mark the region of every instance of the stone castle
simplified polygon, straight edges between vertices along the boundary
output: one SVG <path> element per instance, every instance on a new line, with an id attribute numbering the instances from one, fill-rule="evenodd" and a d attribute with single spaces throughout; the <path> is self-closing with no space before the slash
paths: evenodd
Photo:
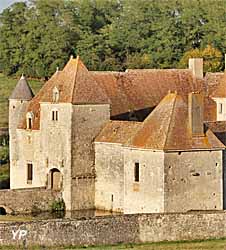
<path id="1" fill-rule="evenodd" d="M 129 70 L 125 72 L 89 72 L 80 59 L 71 57 L 62 71 L 57 70 L 34 97 L 25 77 L 21 77 L 9 99 L 10 170 L 10 189 L 34 188 L 41 187 L 47 190 L 56 190 L 62 193 L 67 210 L 95 209 L 108 210 L 125 213 L 146 213 L 183 212 L 191 210 L 224 210 L 225 191 L 224 156 L 226 141 L 226 73 L 208 73 L 203 77 L 203 60 L 199 58 L 190 59 L 188 69 L 151 69 Z"/>

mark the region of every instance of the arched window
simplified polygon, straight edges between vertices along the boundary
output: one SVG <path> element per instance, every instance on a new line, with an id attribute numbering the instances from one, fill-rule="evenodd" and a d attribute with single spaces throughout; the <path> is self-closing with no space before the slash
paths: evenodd
<path id="1" fill-rule="evenodd" d="M 26 116 L 27 129 L 32 129 L 33 124 L 33 120 L 34 116 L 32 112 L 28 112 Z"/>
<path id="2" fill-rule="evenodd" d="M 57 87 L 55 86 L 53 89 L 53 102 L 58 102 L 59 100 L 59 91 Z"/>

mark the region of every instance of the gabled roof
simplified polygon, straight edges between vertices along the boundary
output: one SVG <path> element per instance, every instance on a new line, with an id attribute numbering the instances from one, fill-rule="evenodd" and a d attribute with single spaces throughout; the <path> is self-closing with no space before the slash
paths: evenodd
<path id="1" fill-rule="evenodd" d="M 150 115 L 146 118 L 141 127 L 131 139 L 127 143 L 128 146 L 148 149 L 150 149 L 169 151 L 197 150 L 214 149 L 221 149 L 225 147 L 216 137 L 209 129 L 204 136 L 198 137 L 193 137 L 188 126 L 188 109 L 187 104 L 183 101 L 182 97 L 174 93 L 170 93 L 165 97 L 163 99 Z"/>
<path id="2" fill-rule="evenodd" d="M 132 110 L 139 110 L 151 107 L 155 107 L 168 92 L 169 90 L 176 91 L 186 99 L 189 92 L 198 91 L 203 91 L 203 81 L 198 81 L 193 76 L 191 70 L 185 69 L 137 69 L 135 70 L 128 70 L 125 72 L 91 72 L 100 86 L 103 88 L 111 101 L 112 107 L 111 114 L 112 116 L 128 112 Z"/>
<path id="3" fill-rule="evenodd" d="M 88 70 L 79 58 L 79 57 L 75 58 L 77 59 L 71 58 L 68 62 L 62 71 L 58 73 L 54 79 L 50 79 L 44 86 L 44 92 L 40 99 L 41 102 L 52 102 L 52 90 L 56 87 L 60 90 L 59 102 L 66 102 L 74 104 L 101 104 L 110 102 L 107 96 L 104 91 L 97 83 L 94 78 L 89 72 Z"/>
<path id="4" fill-rule="evenodd" d="M 34 130 L 39 129 L 40 123 L 40 102 L 53 102 L 53 90 L 58 89 L 59 91 L 59 98 L 58 102 L 61 103 L 84 104 L 101 104 L 110 103 L 110 101 L 105 93 L 98 84 L 78 57 L 76 59 L 72 58 L 68 62 L 65 67 L 62 71 L 56 71 L 54 75 L 49 79 L 37 94 L 30 102 L 28 107 L 27 112 L 31 111 L 34 115 L 33 128 Z M 19 127 L 20 128 L 26 128 L 25 116 L 23 120 Z"/>
<path id="5" fill-rule="evenodd" d="M 226 73 L 224 73 L 224 74 L 220 79 L 220 81 L 218 85 L 215 89 L 211 94 L 211 97 L 216 98 L 226 98 Z"/>
<path id="6" fill-rule="evenodd" d="M 13 91 L 9 98 L 10 99 L 26 100 L 30 100 L 32 99 L 34 95 L 31 88 L 30 87 L 25 77 L 22 75 L 19 81 L 17 82 L 16 86 Z"/>

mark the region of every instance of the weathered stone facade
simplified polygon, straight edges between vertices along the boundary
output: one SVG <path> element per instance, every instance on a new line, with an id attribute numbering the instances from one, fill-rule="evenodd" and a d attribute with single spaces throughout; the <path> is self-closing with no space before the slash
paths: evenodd
<path id="1" fill-rule="evenodd" d="M 203 239 L 226 238 L 226 212 L 202 212 L 194 212 L 192 213 L 184 213 L 180 214 L 176 213 L 168 214 L 144 214 L 100 217 L 93 218 L 72 220 L 68 219 L 62 219 L 25 222 L 10 222 L 0 223 L 0 245 L 16 245 L 16 246 L 25 244 L 29 246 L 65 246 L 100 245 L 105 244 L 109 245 L 123 243 L 140 243 L 166 241 L 197 240 Z"/>
<path id="2" fill-rule="evenodd" d="M 95 209 L 108 210 L 125 213 L 143 213 L 178 212 L 192 210 L 218 210 L 223 209 L 223 198 L 224 194 L 222 152 L 226 147 L 217 138 L 211 130 L 204 127 L 204 121 L 205 113 L 211 113 L 210 108 L 205 106 L 205 100 L 208 105 L 209 98 L 200 93 L 202 89 L 202 59 L 191 60 L 190 70 L 143 70 L 113 73 L 89 72 L 79 58 L 75 59 L 71 58 L 62 71 L 57 71 L 34 97 L 24 77 L 21 78 L 10 98 L 9 113 L 10 155 L 10 177 L 12 189 L 33 188 L 41 187 L 50 190 L 60 191 L 65 202 L 67 210 Z M 115 121 L 116 117 L 127 117 L 129 121 Z M 146 87 L 141 94 L 139 86 Z M 136 122 L 139 112 L 143 114 Z M 144 115 L 144 110 L 152 112 Z M 172 87 L 176 92 L 169 91 Z"/>

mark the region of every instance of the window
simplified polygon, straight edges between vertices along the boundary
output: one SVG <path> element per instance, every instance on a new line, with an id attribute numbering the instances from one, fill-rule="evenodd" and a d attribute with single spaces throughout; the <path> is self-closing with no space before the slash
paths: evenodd
<path id="1" fill-rule="evenodd" d="M 33 177 L 33 164 L 32 163 L 28 163 L 27 166 L 27 183 L 30 184 L 32 183 Z"/>
<path id="2" fill-rule="evenodd" d="M 219 113 L 222 114 L 223 112 L 223 104 L 221 103 L 219 103 Z"/>
<path id="3" fill-rule="evenodd" d="M 134 172 L 134 180 L 135 182 L 139 182 L 139 176 L 140 178 L 139 173 L 139 163 L 137 162 L 135 163 Z"/>
<path id="4" fill-rule="evenodd" d="M 58 111 L 57 110 L 53 110 L 52 113 L 52 120 L 54 121 L 58 121 Z"/>
<path id="5" fill-rule="evenodd" d="M 32 129 L 33 122 L 33 118 L 34 116 L 32 112 L 28 112 L 26 116 L 27 122 L 27 129 Z"/>
<path id="6" fill-rule="evenodd" d="M 31 129 L 32 127 L 32 118 L 28 118 L 28 129 Z"/>

